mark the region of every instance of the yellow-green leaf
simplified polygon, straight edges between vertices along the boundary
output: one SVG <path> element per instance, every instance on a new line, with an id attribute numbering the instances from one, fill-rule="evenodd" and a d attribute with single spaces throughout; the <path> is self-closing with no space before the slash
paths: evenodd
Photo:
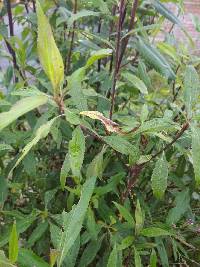
<path id="1" fill-rule="evenodd" d="M 37 3 L 37 7 L 38 29 L 38 43 L 37 41 L 39 59 L 46 74 L 50 80 L 52 84 L 54 91 L 54 95 L 58 95 L 60 92 L 60 88 L 62 83 L 64 79 L 64 66 L 62 58 L 55 41 L 54 38 L 51 27 L 48 20 L 43 11 L 39 2 L 38 0 Z"/>
<path id="2" fill-rule="evenodd" d="M 19 248 L 18 241 L 18 235 L 17 233 L 16 222 L 14 222 L 13 225 L 9 240 L 9 259 L 11 263 L 15 263 L 17 261 Z"/>

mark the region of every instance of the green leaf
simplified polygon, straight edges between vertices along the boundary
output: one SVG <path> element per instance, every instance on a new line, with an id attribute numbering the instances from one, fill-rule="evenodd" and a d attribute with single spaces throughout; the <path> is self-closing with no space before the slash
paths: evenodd
<path id="1" fill-rule="evenodd" d="M 156 161 L 155 167 L 152 174 L 151 180 L 151 184 L 154 196 L 158 198 L 158 199 L 162 199 L 167 188 L 168 169 L 168 165 L 164 153 L 161 158 Z"/>
<path id="2" fill-rule="evenodd" d="M 137 249 L 134 247 L 134 256 L 135 266 L 140 267 L 142 267 L 142 264 L 140 255 Z"/>
<path id="3" fill-rule="evenodd" d="M 84 18 L 91 16 L 98 16 L 101 14 L 98 12 L 96 12 L 88 10 L 80 10 L 82 11 L 78 12 L 75 14 L 72 13 L 70 18 L 69 18 L 67 23 L 69 28 L 73 25 L 73 23 L 79 19 Z"/>
<path id="4" fill-rule="evenodd" d="M 137 200 L 136 208 L 135 213 L 135 231 L 136 235 L 138 235 L 143 227 L 144 221 L 144 213 L 141 208 L 139 200 Z"/>
<path id="5" fill-rule="evenodd" d="M 78 236 L 68 253 L 64 261 L 64 263 L 65 263 L 67 267 L 74 267 L 76 265 L 77 259 L 79 253 L 80 247 L 80 235 L 78 235 Z"/>
<path id="6" fill-rule="evenodd" d="M 128 81 L 132 85 L 136 88 L 143 94 L 148 94 L 148 91 L 146 86 L 143 81 L 138 78 L 138 77 L 133 74 L 129 72 L 124 72 L 126 73 L 122 73 L 122 77 Z"/>
<path id="7" fill-rule="evenodd" d="M 115 244 L 112 251 L 111 252 L 108 259 L 107 267 L 117 267 L 118 259 L 118 253 L 116 244 Z"/>
<path id="8" fill-rule="evenodd" d="M 119 211 L 120 215 L 131 225 L 134 226 L 135 224 L 135 222 L 132 216 L 128 210 L 128 209 L 118 203 L 114 202 L 113 202 Z"/>
<path id="9" fill-rule="evenodd" d="M 80 260 L 79 267 L 85 267 L 89 266 L 90 262 L 91 264 L 97 254 L 101 247 L 101 246 L 104 236 L 103 236 L 98 240 L 94 240 L 89 243 L 84 250 L 82 255 L 81 256 Z"/>
<path id="10" fill-rule="evenodd" d="M 114 136 L 107 136 L 103 137 L 103 140 L 110 146 L 115 150 L 119 152 L 120 153 L 127 155 L 131 155 L 136 156 L 134 155 L 138 153 L 137 152 L 134 146 L 124 138 L 120 136 L 116 136 L 112 135 Z"/>
<path id="11" fill-rule="evenodd" d="M 26 248 L 21 248 L 19 251 L 18 262 L 20 267 L 31 267 L 35 266 L 40 267 L 49 267 L 51 266 L 40 257 L 35 254 L 32 250 L 24 249 Z"/>
<path id="12" fill-rule="evenodd" d="M 198 186 L 200 185 L 200 129 L 198 127 L 194 126 L 192 126 L 192 154 L 193 166 L 195 175 L 195 179 Z"/>
<path id="13" fill-rule="evenodd" d="M 154 249 L 152 249 L 152 252 L 150 258 L 150 267 L 157 267 L 157 257 L 156 253 Z"/>
<path id="14" fill-rule="evenodd" d="M 174 72 L 169 64 L 162 54 L 154 47 L 144 41 L 140 38 L 138 42 L 138 50 L 140 54 L 147 62 L 149 64 L 153 67 L 161 74 L 167 78 L 167 79 L 174 80 L 176 76 Z"/>
<path id="15" fill-rule="evenodd" d="M 157 11 L 158 12 L 174 24 L 176 24 L 181 27 L 182 27 L 182 23 L 181 22 L 178 18 L 178 17 L 173 14 L 166 6 L 159 1 L 157 0 L 153 0 L 152 2 L 154 6 Z"/>
<path id="16" fill-rule="evenodd" d="M 0 210 L 3 208 L 5 200 L 7 199 L 8 193 L 8 184 L 6 179 L 2 176 L 0 176 Z"/>
<path id="17" fill-rule="evenodd" d="M 40 239 L 48 228 L 48 222 L 46 221 L 42 222 L 40 222 L 37 226 L 32 232 L 28 239 L 27 243 L 27 247 L 30 248 Z"/>
<path id="18" fill-rule="evenodd" d="M 81 168 L 83 163 L 85 150 L 85 137 L 80 127 L 78 126 L 74 131 L 72 136 L 72 140 L 69 143 L 69 160 L 72 172 L 75 177 L 80 177 L 81 175 Z"/>
<path id="19" fill-rule="evenodd" d="M 21 153 L 21 155 L 16 162 L 14 166 L 10 172 L 20 163 L 27 154 L 32 148 L 34 146 L 42 139 L 46 137 L 50 131 L 51 127 L 52 126 L 54 122 L 58 117 L 56 117 L 54 118 L 38 128 L 35 134 L 35 136 L 23 149 Z"/>
<path id="20" fill-rule="evenodd" d="M 24 98 L 19 101 L 13 105 L 10 111 L 1 113 L 0 116 L 0 131 L 6 127 L 11 123 L 21 116 L 30 111 L 44 104 L 48 101 L 48 97 L 43 95 L 39 95 L 41 96 L 35 96 Z M 5 119 L 6 117 L 6 121 Z"/>
<path id="21" fill-rule="evenodd" d="M 60 267 L 62 263 L 70 248 L 71 248 L 79 234 L 81 230 L 83 222 L 89 203 L 91 197 L 94 189 L 96 178 L 97 177 L 93 177 L 89 179 L 88 179 L 83 186 L 82 191 L 82 193 L 79 201 L 77 205 L 73 207 L 72 211 L 68 214 L 69 217 L 67 221 L 64 226 L 64 230 L 62 233 L 59 246 L 60 256 L 59 255 L 58 266 Z"/>
<path id="22" fill-rule="evenodd" d="M 175 207 L 170 210 L 169 211 L 167 216 L 166 221 L 169 225 L 174 224 L 176 224 L 190 207 L 189 204 L 190 203 L 190 199 L 189 190 L 187 189 L 183 190 L 185 191 L 179 192 L 177 194 L 174 203 Z"/>
<path id="23" fill-rule="evenodd" d="M 11 150 L 13 148 L 9 145 L 0 143 L 0 152 L 3 151 L 7 150 Z"/>
<path id="24" fill-rule="evenodd" d="M 85 77 L 85 73 L 86 69 L 85 67 L 82 67 L 72 73 L 71 76 L 69 76 L 67 80 L 68 82 L 68 86 L 69 94 L 71 95 L 71 99 L 73 103 L 77 108 L 80 111 L 88 110 L 87 102 L 87 98 L 86 97 L 83 93 L 82 86 L 82 81 L 83 81 Z"/>
<path id="25" fill-rule="evenodd" d="M 189 65 L 186 68 L 184 76 L 184 98 L 187 111 L 188 118 L 191 118 L 192 114 L 192 110 L 194 107 L 195 103 L 197 103 L 198 98 L 200 91 L 200 81 L 199 76 L 197 72 L 193 66 Z"/>
<path id="26" fill-rule="evenodd" d="M 70 170 L 70 163 L 69 154 L 67 153 L 64 160 L 61 170 L 60 175 L 60 182 L 62 190 L 64 190 L 67 176 Z"/>
<path id="27" fill-rule="evenodd" d="M 148 237 L 153 237 L 164 236 L 168 236 L 172 235 L 171 233 L 166 230 L 156 227 L 148 227 L 150 228 L 146 228 L 142 229 L 140 233 L 141 233 L 141 235 Z"/>
<path id="28" fill-rule="evenodd" d="M 37 6 L 38 30 L 38 39 L 37 43 L 38 47 L 38 53 L 40 61 L 46 74 L 50 80 L 52 84 L 54 91 L 54 96 L 58 96 L 60 92 L 61 84 L 63 83 L 64 77 L 64 67 L 62 58 L 54 39 L 51 27 L 48 20 L 43 11 L 39 2 L 39 0 L 37 0 Z"/>
<path id="29" fill-rule="evenodd" d="M 6 257 L 3 251 L 1 249 L 0 252 L 0 267 L 17 267 L 11 263 L 10 262 Z"/>
<path id="30" fill-rule="evenodd" d="M 101 151 L 101 152 L 97 154 L 90 164 L 89 164 L 86 172 L 86 176 L 87 178 L 95 176 L 96 177 L 100 178 L 100 179 L 102 178 L 103 170 L 103 156 L 105 152 L 106 148 L 104 147 Z"/>
<path id="31" fill-rule="evenodd" d="M 10 234 L 9 241 L 9 259 L 11 263 L 15 263 L 17 261 L 18 257 L 19 246 L 18 243 L 18 235 L 16 226 L 16 222 L 14 222 L 12 228 L 12 230 Z"/>
<path id="32" fill-rule="evenodd" d="M 92 56 L 88 59 L 86 64 L 86 68 L 90 67 L 94 62 L 100 59 L 110 56 L 112 54 L 112 50 L 110 49 L 100 49 L 100 50 L 93 52 Z"/>
<path id="33" fill-rule="evenodd" d="M 16 220 L 17 233 L 20 234 L 26 231 L 35 220 L 37 217 L 35 213 L 31 214 L 30 214 L 22 219 Z M 9 227 L 8 229 L 1 234 L 0 239 L 0 247 L 2 247 L 8 243 L 9 241 L 9 235 L 12 230 L 12 227 Z"/>

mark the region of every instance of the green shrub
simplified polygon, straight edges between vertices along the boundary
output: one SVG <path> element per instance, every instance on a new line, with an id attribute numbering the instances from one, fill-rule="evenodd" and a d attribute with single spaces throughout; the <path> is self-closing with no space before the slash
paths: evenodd
<path id="1" fill-rule="evenodd" d="M 190 52 L 193 46 L 191 38 L 180 21 L 167 7 L 166 2 L 174 2 L 182 13 L 182 1 L 144 1 L 84 0 L 63 1 L 27 1 L 13 5 L 7 0 L 1 8 L 0 34 L 1 42 L 1 59 L 9 61 L 9 65 L 1 70 L 1 86 L 3 90 L 0 97 L 0 244 L 0 266 L 37 267 L 57 266 L 61 267 L 88 266 L 92 267 L 149 266 L 200 266 L 198 248 L 200 243 L 199 230 L 200 140 L 199 117 L 199 104 L 200 82 L 197 70 L 200 58 Z M 167 20 L 186 34 L 183 42 L 176 39 L 171 30 L 163 32 L 163 25 Z M 21 28 L 21 34 L 15 35 L 16 26 Z M 8 14 L 9 24 L 5 25 Z M 165 41 L 158 41 L 160 37 Z"/>

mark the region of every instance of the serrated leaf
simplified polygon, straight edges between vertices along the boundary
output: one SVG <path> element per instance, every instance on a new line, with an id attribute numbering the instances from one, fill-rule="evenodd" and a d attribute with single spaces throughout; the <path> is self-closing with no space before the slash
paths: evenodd
<path id="1" fill-rule="evenodd" d="M 161 158 L 156 162 L 155 167 L 152 174 L 151 180 L 151 184 L 154 196 L 158 198 L 158 199 L 162 199 L 167 188 L 168 169 L 168 167 L 166 159 L 164 153 Z"/>
<path id="2" fill-rule="evenodd" d="M 116 136 L 112 135 L 114 136 L 109 136 L 103 137 L 103 140 L 111 147 L 115 150 L 119 152 L 120 153 L 127 155 L 132 155 L 134 156 L 139 153 L 138 152 L 137 149 L 135 149 L 134 145 L 133 145 L 125 139 L 123 137 L 119 136 Z"/>
<path id="3" fill-rule="evenodd" d="M 64 67 L 62 58 L 54 39 L 51 27 L 48 20 L 43 11 L 39 2 L 39 0 L 37 0 L 37 9 L 36 7 L 38 22 L 38 40 L 37 42 L 39 58 L 45 72 L 52 84 L 54 91 L 54 96 L 58 96 L 60 92 L 61 84 L 63 83 L 64 77 Z"/>
<path id="4" fill-rule="evenodd" d="M 112 251 L 111 252 L 108 259 L 107 267 L 117 267 L 118 259 L 118 253 L 116 244 L 115 244 Z"/>
<path id="5" fill-rule="evenodd" d="M 81 230 L 83 222 L 89 203 L 91 197 L 94 189 L 96 178 L 97 177 L 93 177 L 89 179 L 88 179 L 83 186 L 82 191 L 82 193 L 79 201 L 77 205 L 73 207 L 72 211 L 69 214 L 66 222 L 64 226 L 64 230 L 61 235 L 61 238 L 59 244 L 59 248 L 60 254 L 58 262 L 58 266 L 60 267 L 61 266 L 63 261 L 69 250 L 71 248 L 79 234 Z"/>
<path id="6" fill-rule="evenodd" d="M 87 103 L 87 99 L 83 92 L 82 87 L 82 83 L 85 77 L 85 73 L 86 69 L 85 67 L 82 67 L 72 73 L 71 76 L 68 77 L 67 82 L 68 80 L 68 85 L 69 93 L 71 97 L 73 103 L 77 108 L 80 111 L 88 110 Z"/>
<path id="7" fill-rule="evenodd" d="M 148 237 L 154 237 L 163 236 L 167 236 L 172 235 L 171 233 L 166 230 L 156 227 L 148 227 L 150 228 L 146 228 L 142 229 L 140 233 L 141 233 L 141 235 Z"/>
<path id="8" fill-rule="evenodd" d="M 114 202 L 113 202 L 119 211 L 120 215 L 131 225 L 132 225 L 132 228 L 135 224 L 135 222 L 132 216 L 128 210 L 128 209 L 121 205 L 121 204 Z"/>
<path id="9" fill-rule="evenodd" d="M 48 222 L 46 221 L 39 223 L 37 226 L 32 232 L 28 239 L 27 243 L 27 247 L 29 248 L 33 246 L 42 236 L 48 228 Z"/>
<path id="10" fill-rule="evenodd" d="M 142 80 L 135 75 L 129 72 L 124 72 L 126 73 L 122 73 L 122 77 L 128 81 L 129 82 L 143 94 L 148 94 L 148 90 L 146 86 Z"/>
<path id="11" fill-rule="evenodd" d="M 144 41 L 140 38 L 138 42 L 138 50 L 140 54 L 146 61 L 149 64 L 153 67 L 160 73 L 168 79 L 173 80 L 174 80 L 176 76 L 174 72 L 169 64 L 162 54 L 154 47 Z"/>
<path id="12" fill-rule="evenodd" d="M 10 234 L 9 241 L 9 259 L 11 263 L 15 263 L 17 261 L 18 257 L 19 246 L 18 241 L 18 235 L 16 226 L 16 222 L 14 222 L 12 228 L 12 230 Z"/>
<path id="13" fill-rule="evenodd" d="M 81 256 L 79 264 L 79 267 L 85 267 L 89 266 L 89 265 L 94 259 L 101 247 L 101 246 L 104 236 L 100 236 L 102 237 L 98 240 L 93 240 L 88 244 L 84 250 L 82 255 Z"/>
<path id="14" fill-rule="evenodd" d="M 87 178 L 95 176 L 96 177 L 100 178 L 100 179 L 102 178 L 103 170 L 103 156 L 105 152 L 106 148 L 103 148 L 100 153 L 97 154 L 90 164 L 89 164 L 86 172 L 86 176 Z"/>
<path id="15" fill-rule="evenodd" d="M 190 203 L 190 199 L 189 190 L 187 189 L 185 190 L 177 193 L 174 203 L 175 207 L 169 210 L 166 220 L 166 222 L 170 225 L 172 224 L 176 224 L 190 207 L 189 204 Z"/>
<path id="16" fill-rule="evenodd" d="M 14 166 L 10 172 L 20 163 L 27 154 L 32 148 L 34 146 L 42 139 L 46 137 L 50 131 L 51 127 L 56 119 L 58 118 L 56 117 L 54 118 L 38 128 L 35 134 L 35 136 L 23 149 L 21 153 L 21 155 L 16 162 Z"/>
<path id="17" fill-rule="evenodd" d="M 51 266 L 40 257 L 35 254 L 32 250 L 24 249 L 26 248 L 22 248 L 19 250 L 19 254 L 18 261 L 20 267 L 31 267 L 35 266 L 42 267 L 49 267 Z"/>
<path id="18" fill-rule="evenodd" d="M 138 235 L 143 227 L 144 221 L 144 214 L 141 208 L 139 200 L 137 200 L 136 208 L 135 213 L 135 231 L 136 235 Z"/>
<path id="19" fill-rule="evenodd" d="M 200 93 L 200 81 L 199 76 L 197 72 L 193 66 L 190 65 L 186 67 L 186 68 L 184 76 L 184 97 L 186 108 L 187 108 L 188 118 L 191 118 L 192 114 L 192 110 L 194 106 L 197 101 L 198 97 Z"/>
<path id="20" fill-rule="evenodd" d="M 60 182 L 62 190 L 64 190 L 67 176 L 69 171 L 70 171 L 70 163 L 69 154 L 67 153 L 64 160 L 61 170 L 60 175 Z"/>
<path id="21" fill-rule="evenodd" d="M 75 177 L 80 177 L 81 175 L 81 168 L 83 163 L 85 150 L 85 137 L 80 127 L 78 126 L 74 131 L 72 136 L 72 140 L 69 143 L 69 160 L 72 172 Z"/>
<path id="22" fill-rule="evenodd" d="M 192 154 L 193 166 L 195 175 L 195 179 L 198 186 L 200 185 L 200 128 L 193 126 L 192 129 Z"/>
<path id="23" fill-rule="evenodd" d="M 48 97 L 43 95 L 39 95 L 41 96 L 35 96 L 24 98 L 15 103 L 10 110 L 6 112 L 2 112 L 0 115 L 0 131 L 4 129 L 6 127 L 11 123 L 17 119 L 21 116 L 34 109 L 44 104 L 48 101 Z"/>

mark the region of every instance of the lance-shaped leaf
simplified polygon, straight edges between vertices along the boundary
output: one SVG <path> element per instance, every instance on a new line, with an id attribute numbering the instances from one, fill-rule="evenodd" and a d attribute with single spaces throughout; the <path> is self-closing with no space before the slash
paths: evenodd
<path id="1" fill-rule="evenodd" d="M 77 205 L 73 207 L 73 208 L 69 214 L 65 214 L 67 215 L 67 219 L 65 221 L 64 230 L 61 234 L 61 236 L 59 246 L 60 255 L 58 261 L 58 265 L 59 267 L 63 264 L 62 263 L 68 252 L 76 240 L 81 230 L 83 222 L 89 203 L 91 197 L 94 189 L 96 179 L 97 178 L 93 177 L 89 179 L 88 179 L 83 186 L 82 191 L 82 193 L 79 201 Z"/>
<path id="2" fill-rule="evenodd" d="M 138 89 L 142 94 L 148 94 L 148 91 L 146 86 L 142 80 L 135 75 L 129 72 L 124 72 L 126 73 L 122 73 L 122 77 L 130 83 L 133 87 Z"/>
<path id="3" fill-rule="evenodd" d="M 41 105 L 45 104 L 48 100 L 48 97 L 44 95 L 39 95 L 41 96 L 33 96 L 24 98 L 20 100 L 12 106 L 12 107 L 8 112 L 4 112 L 0 114 L 0 131 L 6 127 L 11 123 L 21 116 L 34 109 Z"/>
<path id="4" fill-rule="evenodd" d="M 170 65 L 161 53 L 154 47 L 144 41 L 140 38 L 138 42 L 138 50 L 140 54 L 146 61 L 149 64 L 153 67 L 160 73 L 167 78 L 171 80 L 174 80 L 176 76 Z"/>
<path id="5" fill-rule="evenodd" d="M 117 245 L 115 244 L 112 251 L 111 252 L 108 259 L 107 267 L 117 267 L 118 263 L 118 256 Z"/>
<path id="6" fill-rule="evenodd" d="M 18 237 L 16 225 L 16 221 L 15 223 L 14 221 L 11 233 L 9 239 L 9 259 L 11 263 L 15 263 L 17 261 L 18 255 L 19 246 L 18 243 Z"/>
<path id="7" fill-rule="evenodd" d="M 156 162 L 155 167 L 152 174 L 151 180 L 152 190 L 153 188 L 153 193 L 155 196 L 156 197 L 160 199 L 163 198 L 165 191 L 167 187 L 168 169 L 167 163 L 164 153 L 161 158 Z"/>
<path id="8" fill-rule="evenodd" d="M 75 177 L 80 177 L 81 173 L 81 168 L 83 163 L 85 150 L 85 138 L 83 133 L 80 127 L 79 126 L 74 130 L 73 134 L 72 139 L 69 143 L 69 160 L 72 172 Z"/>
<path id="9" fill-rule="evenodd" d="M 38 53 L 40 61 L 46 74 L 50 80 L 52 84 L 54 91 L 54 95 L 58 95 L 60 92 L 60 88 L 62 83 L 64 79 L 64 67 L 62 58 L 54 39 L 51 27 L 48 20 L 43 11 L 39 2 L 38 0 L 37 2 L 37 7 L 38 29 L 38 40 L 37 44 L 38 48 Z"/>
<path id="10" fill-rule="evenodd" d="M 76 20 L 87 17 L 92 16 L 98 16 L 101 14 L 98 12 L 96 12 L 88 10 L 81 10 L 81 11 L 75 14 L 71 14 L 71 16 L 67 22 L 69 28 L 71 27 Z"/>
<path id="11" fill-rule="evenodd" d="M 193 165 L 195 176 L 195 178 L 197 185 L 200 185 L 200 129 L 198 127 L 194 126 L 192 128 L 192 153 Z"/>
<path id="12" fill-rule="evenodd" d="M 184 78 L 185 76 L 184 83 L 184 98 L 187 111 L 189 119 L 192 115 L 192 110 L 196 102 L 197 102 L 198 96 L 200 92 L 200 81 L 199 76 L 197 72 L 193 66 L 190 65 L 186 67 Z"/>
<path id="13" fill-rule="evenodd" d="M 18 165 L 27 154 L 32 148 L 34 146 L 42 139 L 46 137 L 50 131 L 51 127 L 56 119 L 58 118 L 56 117 L 54 118 L 38 128 L 35 134 L 35 136 L 23 149 L 21 155 L 16 162 L 14 166 L 10 172 Z"/>
<path id="14" fill-rule="evenodd" d="M 13 265 L 6 257 L 3 251 L 1 249 L 0 251 L 0 267 L 16 267 L 16 265 Z"/>

